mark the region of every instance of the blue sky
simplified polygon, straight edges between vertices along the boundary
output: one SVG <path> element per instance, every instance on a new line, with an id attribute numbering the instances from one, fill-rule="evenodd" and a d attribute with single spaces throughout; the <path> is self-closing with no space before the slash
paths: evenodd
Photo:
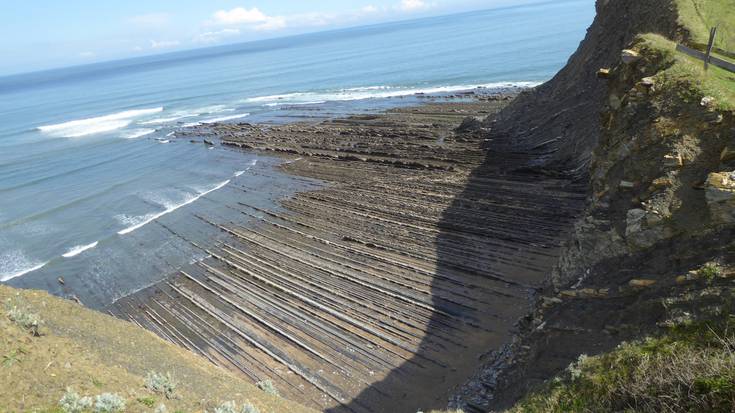
<path id="1" fill-rule="evenodd" d="M 114 1 L 83 0 L 33 0 L 4 4 L 0 19 L 0 51 L 3 55 L 0 65 L 0 74 L 17 73 L 181 50 L 226 44 L 346 27 L 536 2 L 540 0 L 323 0 L 319 1 L 291 0 L 140 0 Z"/>

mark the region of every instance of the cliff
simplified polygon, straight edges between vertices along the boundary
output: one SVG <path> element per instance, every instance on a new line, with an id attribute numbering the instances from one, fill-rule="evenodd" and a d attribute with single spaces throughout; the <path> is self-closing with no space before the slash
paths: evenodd
<path id="1" fill-rule="evenodd" d="M 701 62 L 676 51 L 676 43 L 701 44 L 702 28 L 721 24 L 720 46 L 732 45 L 732 3 L 679 0 L 675 1 L 597 1 L 598 15 L 584 42 L 566 66 L 552 81 L 518 99 L 499 117 L 485 121 L 493 128 L 491 144 L 511 145 L 515 136 L 529 156 L 525 168 L 570 176 L 588 184 L 588 206 L 575 225 L 546 288 L 540 291 L 535 310 L 519 323 L 520 333 L 513 344 L 493 354 L 486 366 L 459 394 L 455 404 L 472 412 L 506 408 L 521 397 L 526 400 L 513 411 L 731 411 L 733 395 L 718 384 L 734 383 L 726 369 L 734 362 L 726 349 L 733 339 L 728 320 L 731 313 L 735 242 L 735 74 L 711 66 L 706 73 Z"/>
<path id="2" fill-rule="evenodd" d="M 599 112 L 604 104 L 607 92 L 606 82 L 596 77 L 596 69 L 610 66 L 618 60 L 620 51 L 640 33 L 659 33 L 671 39 L 683 40 L 688 37 L 688 32 L 679 25 L 674 1 L 669 0 L 599 0 L 596 5 L 597 14 L 578 50 L 571 56 L 567 64 L 553 79 L 530 92 L 524 93 L 505 109 L 499 117 L 486 121 L 492 124 L 491 144 L 497 150 L 502 147 L 514 152 L 522 151 L 529 153 L 527 165 L 551 173 L 582 175 L 587 171 L 590 156 L 600 137 L 600 122 Z"/>

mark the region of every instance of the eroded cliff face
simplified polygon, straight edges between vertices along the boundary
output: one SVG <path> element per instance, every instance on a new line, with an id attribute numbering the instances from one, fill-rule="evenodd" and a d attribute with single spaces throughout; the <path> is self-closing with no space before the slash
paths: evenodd
<path id="1" fill-rule="evenodd" d="M 504 409 L 562 371 L 582 354 L 595 355 L 610 351 L 620 343 L 664 332 L 668 328 L 684 322 L 715 319 L 732 313 L 735 264 L 735 121 L 732 110 L 723 109 L 716 99 L 703 93 L 696 80 L 674 75 L 671 69 L 675 63 L 671 41 L 645 35 L 618 52 L 617 63 L 599 73 L 608 90 L 599 112 L 600 140 L 590 157 L 590 197 L 588 207 L 577 222 L 547 288 L 538 291 L 539 298 L 533 311 L 518 323 L 519 333 L 513 343 L 487 355 L 484 368 L 460 390 L 452 405 L 470 412 Z M 668 42 L 666 48 L 657 47 L 656 41 Z"/>
<path id="2" fill-rule="evenodd" d="M 599 1 L 598 15 L 583 43 L 564 69 L 552 81 L 520 97 L 498 117 L 486 121 L 484 127 L 492 128 L 488 145 L 526 154 L 527 164 L 512 166 L 568 176 L 589 185 L 588 206 L 575 224 L 546 288 L 538 291 L 537 306 L 518 325 L 519 333 L 512 344 L 486 355 L 483 368 L 458 393 L 451 404 L 471 412 L 505 409 L 538 385 L 560 373 L 581 354 L 599 354 L 615 348 L 619 343 L 655 334 L 684 321 L 710 319 L 729 314 L 733 301 L 732 280 L 735 276 L 735 119 L 732 108 L 709 95 L 699 79 L 680 74 L 673 44 L 688 39 L 688 30 L 679 26 L 676 5 L 671 1 Z"/>
<path id="3" fill-rule="evenodd" d="M 601 114 L 600 143 L 593 152 L 591 166 L 591 202 L 586 213 L 578 223 L 553 275 L 554 286 L 558 288 L 581 282 L 597 263 L 619 256 L 633 255 L 670 240 L 701 237 L 734 223 L 735 189 L 735 124 L 732 111 L 718 110 L 716 100 L 699 92 L 695 88 L 672 79 L 666 72 L 674 62 L 644 39 L 639 39 L 620 61 L 608 75 L 609 92 Z"/>
<path id="4" fill-rule="evenodd" d="M 658 33 L 673 39 L 687 38 L 687 33 L 677 25 L 677 15 L 675 6 L 671 0 L 598 0 L 596 5 L 597 15 L 580 47 L 571 57 L 567 65 L 550 81 L 530 92 L 523 94 L 504 110 L 493 125 L 491 145 L 496 149 L 505 147 L 510 151 L 516 152 L 521 150 L 529 153 L 529 165 L 552 173 L 566 173 L 581 177 L 585 176 L 592 149 L 596 146 L 600 135 L 599 113 L 607 96 L 607 84 L 595 76 L 598 68 L 611 66 L 618 60 L 620 51 L 640 33 Z"/>

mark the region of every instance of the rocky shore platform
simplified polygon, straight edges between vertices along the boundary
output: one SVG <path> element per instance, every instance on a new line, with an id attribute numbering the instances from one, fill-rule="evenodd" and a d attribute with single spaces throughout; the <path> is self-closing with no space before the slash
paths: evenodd
<path id="1" fill-rule="evenodd" d="M 482 365 L 485 358 L 511 341 L 519 319 L 529 313 L 535 293 L 543 285 L 558 257 L 562 241 L 584 206 L 585 188 L 574 182 L 521 168 L 530 155 L 504 143 L 502 152 L 494 150 L 493 141 L 485 141 L 493 122 L 477 120 L 497 115 L 511 97 L 499 95 L 439 101 L 348 118 L 277 125 L 226 124 L 202 126 L 180 139 L 203 138 L 210 144 L 282 157 L 281 170 L 323 184 L 317 189 L 282 200 L 280 209 L 267 210 L 242 202 L 237 205 L 243 220 L 235 222 L 202 215 L 198 219 L 230 235 L 215 245 L 196 245 L 207 252 L 208 258 L 192 264 L 158 284 L 116 302 L 108 310 L 255 382 L 270 380 L 284 397 L 328 412 L 413 412 L 445 407 L 452 394 Z M 261 189 L 241 186 L 244 193 Z"/>

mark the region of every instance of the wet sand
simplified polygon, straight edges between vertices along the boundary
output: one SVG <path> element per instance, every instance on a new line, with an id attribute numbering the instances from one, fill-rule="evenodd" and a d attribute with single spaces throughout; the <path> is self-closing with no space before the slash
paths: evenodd
<path id="1" fill-rule="evenodd" d="M 556 259 L 560 242 L 583 205 L 584 191 L 571 182 L 516 168 L 527 154 L 507 150 L 494 152 L 479 124 L 469 122 L 465 131 L 455 130 L 467 116 L 483 117 L 497 113 L 507 102 L 507 96 L 464 96 L 461 100 L 435 101 L 428 99 L 424 105 L 347 118 L 278 125 L 210 125 L 190 132 L 227 147 L 283 157 L 281 170 L 310 182 L 321 181 L 325 186 L 281 200 L 281 208 L 265 209 L 244 201 L 232 207 L 241 215 L 240 221 L 197 215 L 197 219 L 228 235 L 212 245 L 195 245 L 209 256 L 181 270 L 164 281 L 116 302 L 109 310 L 254 381 L 271 379 L 285 397 L 330 412 L 407 412 L 444 407 L 455 389 L 466 381 L 488 355 L 510 341 L 518 319 L 527 314 L 535 290 L 541 286 Z M 260 189 L 240 186 L 244 194 Z"/>

